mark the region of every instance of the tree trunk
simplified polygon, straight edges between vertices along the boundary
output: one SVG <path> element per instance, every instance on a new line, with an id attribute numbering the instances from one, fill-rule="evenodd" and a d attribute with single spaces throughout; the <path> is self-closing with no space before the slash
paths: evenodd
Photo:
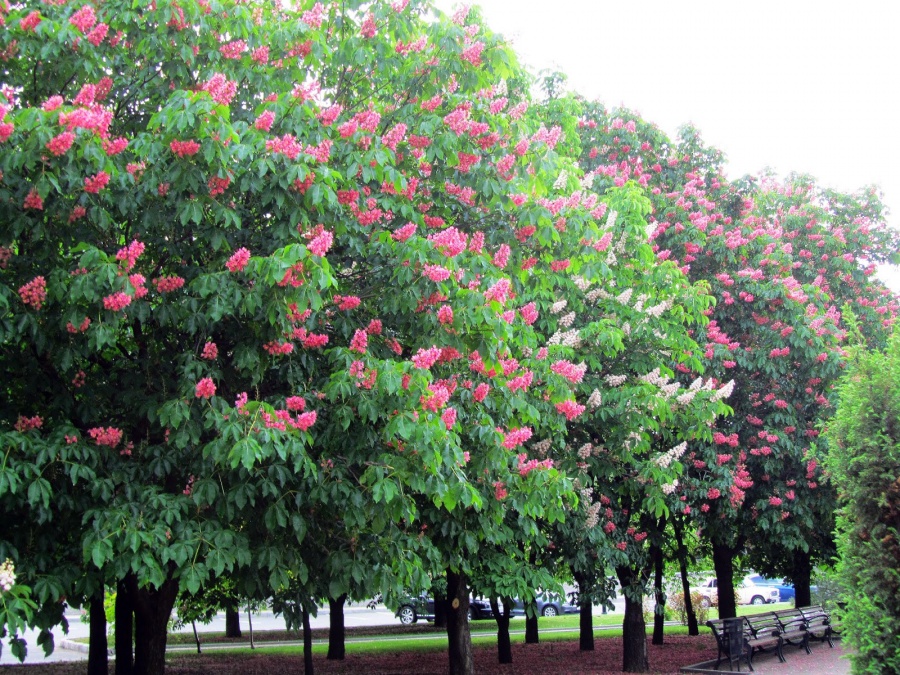
<path id="1" fill-rule="evenodd" d="M 192 619 L 191 623 L 197 651 L 198 654 L 202 654 L 201 643 L 198 632 L 196 626 L 196 621 Z"/>
<path id="2" fill-rule="evenodd" d="M 312 644 L 311 630 L 308 607 L 305 602 L 302 607 L 303 641 L 304 671 L 304 675 L 313 675 Z"/>
<path id="3" fill-rule="evenodd" d="M 509 627 L 511 612 L 511 606 L 506 601 L 502 601 L 503 609 L 501 613 L 499 604 L 496 598 L 491 598 L 490 603 L 492 610 L 498 629 L 498 661 L 502 664 L 512 663 L 513 660 Z"/>
<path id="4" fill-rule="evenodd" d="M 447 621 L 449 668 L 450 675 L 471 675 L 474 671 L 474 663 L 468 619 L 469 601 L 467 585 L 465 575 L 447 570 L 447 595 L 449 602 Z"/>
<path id="5" fill-rule="evenodd" d="M 115 669 L 116 675 L 132 675 L 134 668 L 133 642 L 134 634 L 134 609 L 132 583 L 134 579 L 133 575 L 128 575 L 125 580 L 120 580 L 117 585 L 117 592 L 115 604 Z"/>
<path id="6" fill-rule="evenodd" d="M 529 604 L 530 612 L 526 610 L 525 628 L 525 644 L 539 644 L 538 618 L 536 601 Z"/>
<path id="7" fill-rule="evenodd" d="M 811 581 L 812 567 L 811 556 L 808 551 L 805 552 L 799 549 L 795 549 L 793 553 L 793 568 L 791 577 L 795 590 L 795 607 L 806 607 L 812 604 L 811 593 Z"/>
<path id="8" fill-rule="evenodd" d="M 684 599 L 684 605 L 688 627 L 688 634 L 692 636 L 699 636 L 699 630 L 696 613 L 693 607 L 689 580 L 688 576 L 687 557 L 686 547 L 684 545 L 680 521 L 678 518 L 673 518 L 673 528 L 675 535 L 682 587 Z"/>
<path id="9" fill-rule="evenodd" d="M 585 577 L 579 574 L 575 574 L 574 577 L 578 587 L 579 611 L 579 645 L 580 651 L 594 651 L 595 647 L 594 640 L 592 620 L 593 605 L 589 598 L 590 592 L 589 583 Z"/>
<path id="10" fill-rule="evenodd" d="M 329 599 L 329 643 L 327 655 L 327 660 L 343 660 L 345 657 L 345 634 L 344 605 L 347 598 L 346 593 L 335 599 Z"/>
<path id="11" fill-rule="evenodd" d="M 643 614 L 642 600 L 632 598 L 631 592 L 625 591 L 625 613 L 623 621 L 623 672 L 645 673 L 649 668 L 648 654 L 646 636 L 646 627 Z"/>
<path id="12" fill-rule="evenodd" d="M 654 613 L 654 626 L 652 640 L 652 644 L 656 645 L 660 645 L 664 644 L 665 605 L 666 599 L 663 587 L 663 552 L 661 545 L 652 545 L 650 549 L 650 554 L 654 567 L 654 598 L 655 602 Z"/>
<path id="13" fill-rule="evenodd" d="M 107 626 L 104 603 L 104 590 L 102 586 L 90 599 L 89 609 L 90 613 L 90 637 L 87 670 L 88 675 L 108 675 L 108 653 Z"/>
<path id="14" fill-rule="evenodd" d="M 165 668 L 165 657 L 168 622 L 178 593 L 178 581 L 168 578 L 160 588 L 139 588 L 135 596 L 135 646 L 134 675 L 163 675 Z"/>
<path id="15" fill-rule="evenodd" d="M 435 612 L 434 627 L 446 629 L 447 627 L 447 616 L 449 605 L 446 595 L 439 597 L 435 594 Z"/>
<path id="16" fill-rule="evenodd" d="M 235 605 L 225 607 L 225 637 L 230 638 L 242 638 L 242 632 L 240 624 L 240 613 L 238 607 Z"/>
<path id="17" fill-rule="evenodd" d="M 736 603 L 733 579 L 733 561 L 736 549 L 713 542 L 713 562 L 717 580 L 718 608 L 719 618 L 736 618 Z"/>

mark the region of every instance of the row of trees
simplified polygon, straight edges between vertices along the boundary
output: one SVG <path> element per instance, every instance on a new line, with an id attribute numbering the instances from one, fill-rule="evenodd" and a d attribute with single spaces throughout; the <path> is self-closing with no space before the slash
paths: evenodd
<path id="1" fill-rule="evenodd" d="M 161 1 L 146 7 L 110 0 L 102 5 L 63 3 L 11 8 L 3 14 L 0 107 L 0 331 L 2 372 L 0 502 L 7 516 L 0 534 L 0 558 L 14 561 L 18 583 L 3 595 L 3 621 L 19 654 L 23 625 L 38 626 L 49 649 L 64 601 L 92 608 L 91 673 L 106 670 L 104 592 L 116 587 L 116 666 L 119 673 L 162 673 L 167 623 L 178 597 L 227 591 L 226 598 L 273 598 L 290 622 L 303 626 L 324 599 L 337 618 L 346 599 L 389 598 L 446 578 L 450 671 L 472 672 L 467 615 L 469 590 L 506 601 L 574 578 L 583 610 L 583 648 L 591 648 L 590 607 L 611 597 L 607 576 L 613 569 L 626 592 L 624 670 L 648 669 L 641 602 L 668 535 L 698 528 L 713 547 L 723 617 L 734 611 L 730 582 L 734 557 L 748 548 L 758 568 L 792 577 L 802 597 L 834 499 L 813 452 L 818 421 L 828 415 L 850 325 L 873 347 L 885 343 L 897 306 L 870 271 L 897 250 L 874 194 L 844 195 L 821 190 L 806 176 L 727 182 L 720 156 L 688 128 L 674 142 L 636 115 L 563 95 L 552 79 L 539 101 L 510 49 L 470 10 L 445 18 L 424 1 L 271 4 Z"/>

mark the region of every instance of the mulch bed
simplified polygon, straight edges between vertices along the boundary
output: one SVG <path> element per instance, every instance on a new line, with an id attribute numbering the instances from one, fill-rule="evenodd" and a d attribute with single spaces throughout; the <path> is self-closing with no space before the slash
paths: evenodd
<path id="1" fill-rule="evenodd" d="M 474 649 L 475 671 L 481 675 L 568 675 L 574 673 L 590 673 L 594 675 L 614 675 L 622 672 L 622 644 L 620 639 L 596 639 L 594 652 L 580 652 L 577 641 L 546 641 L 536 645 L 513 644 L 513 664 L 498 665 L 496 647 L 478 647 Z M 313 660 L 316 675 L 440 675 L 448 671 L 448 658 L 445 651 L 409 651 L 374 655 L 348 655 L 344 661 L 329 661 L 319 655 Z M 166 671 L 168 675 L 272 675 L 278 673 L 303 673 L 303 656 L 266 655 L 263 651 L 225 657 L 209 655 L 198 655 L 170 657 Z M 715 644 L 710 635 L 694 636 L 666 636 L 664 645 L 656 646 L 648 643 L 650 673 L 670 675 L 678 673 L 680 667 L 717 657 Z M 84 673 L 85 663 L 51 664 L 0 667 L 0 675 L 72 675 Z M 110 675 L 115 672 L 111 662 Z"/>

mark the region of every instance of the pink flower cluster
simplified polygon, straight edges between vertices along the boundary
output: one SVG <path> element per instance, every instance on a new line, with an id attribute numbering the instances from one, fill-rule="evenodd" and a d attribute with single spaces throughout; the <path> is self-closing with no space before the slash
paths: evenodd
<path id="1" fill-rule="evenodd" d="M 348 296 L 334 295 L 333 299 L 339 310 L 345 311 L 354 309 L 361 304 L 360 298 L 355 296 Z"/>
<path id="2" fill-rule="evenodd" d="M 292 353 L 294 349 L 294 345 L 290 342 L 285 342 L 271 341 L 263 345 L 263 349 L 268 353 L 273 356 L 286 355 Z"/>
<path id="3" fill-rule="evenodd" d="M 449 305 L 442 305 L 438 311 L 437 316 L 439 322 L 445 325 L 453 323 L 454 319 L 454 315 L 452 307 Z"/>
<path id="4" fill-rule="evenodd" d="M 200 150 L 200 144 L 193 140 L 182 141 L 180 140 L 174 140 L 170 142 L 170 149 L 176 156 L 180 157 L 193 156 Z"/>
<path id="5" fill-rule="evenodd" d="M 524 323 L 527 325 L 531 325 L 538 319 L 538 312 L 535 303 L 531 302 L 526 305 L 521 307 L 519 311 Z"/>
<path id="6" fill-rule="evenodd" d="M 225 265 L 229 272 L 236 273 L 244 270 L 248 263 L 251 255 L 249 250 L 243 247 L 234 252 Z"/>
<path id="7" fill-rule="evenodd" d="M 410 222 L 394 231 L 391 236 L 394 240 L 402 242 L 407 240 L 416 232 L 417 226 L 413 223 Z"/>
<path id="8" fill-rule="evenodd" d="M 585 406 L 577 403 L 573 400 L 569 399 L 555 405 L 558 412 L 566 417 L 566 419 L 570 421 L 574 419 L 584 412 Z"/>
<path id="9" fill-rule="evenodd" d="M 84 190 L 88 193 L 96 194 L 106 187 L 110 179 L 110 175 L 104 171 L 100 171 L 96 175 L 85 177 L 84 182 Z"/>
<path id="10" fill-rule="evenodd" d="M 501 278 L 487 290 L 484 294 L 486 301 L 495 301 L 503 305 L 511 296 L 511 283 L 509 279 L 505 278 Z"/>
<path id="11" fill-rule="evenodd" d="M 205 342 L 205 344 L 203 349 L 201 353 L 201 358 L 208 360 L 215 360 L 218 356 L 218 349 L 216 344 L 211 341 Z"/>
<path id="12" fill-rule="evenodd" d="M 46 282 L 44 276 L 39 276 L 17 289 L 23 303 L 31 307 L 36 310 L 40 310 L 46 298 Z"/>
<path id="13" fill-rule="evenodd" d="M 289 427 L 305 431 L 309 429 L 316 421 L 317 415 L 316 411 L 306 412 L 294 417 L 286 410 L 277 410 L 274 415 L 267 412 L 262 413 L 262 417 L 267 428 L 272 428 L 284 431 Z"/>
<path id="14" fill-rule="evenodd" d="M 165 277 L 161 277 L 153 280 L 153 283 L 159 292 L 164 293 L 172 292 L 184 286 L 185 281 L 182 277 L 175 275 Z"/>
<path id="15" fill-rule="evenodd" d="M 473 393 L 473 398 L 478 402 L 482 402 L 486 398 L 489 393 L 491 389 L 489 385 L 485 383 L 480 383 L 475 389 Z"/>
<path id="16" fill-rule="evenodd" d="M 428 369 L 437 362 L 441 355 L 442 351 L 440 347 L 435 346 L 427 349 L 420 348 L 417 352 L 411 359 L 413 363 L 417 368 Z"/>
<path id="17" fill-rule="evenodd" d="M 15 430 L 21 433 L 24 433 L 30 430 L 41 428 L 44 420 L 39 416 L 27 417 L 19 416 L 15 425 L 14 426 Z"/>
<path id="18" fill-rule="evenodd" d="M 466 250 L 467 242 L 467 236 L 454 227 L 450 227 L 437 233 L 429 235 L 428 238 L 438 250 L 448 257 L 453 257 L 461 253 Z M 415 232 L 415 225 L 410 224 Z"/>
<path id="19" fill-rule="evenodd" d="M 96 427 L 88 430 L 88 435 L 94 440 L 96 445 L 101 446 L 107 446 L 114 449 L 121 441 L 123 434 L 122 430 L 112 427 Z"/>
<path id="20" fill-rule="evenodd" d="M 551 469 L 553 465 L 553 460 L 549 458 L 541 461 L 535 459 L 527 460 L 527 453 L 519 453 L 518 458 L 519 463 L 518 468 L 519 475 L 523 477 L 534 470 L 545 469 Z"/>
<path id="21" fill-rule="evenodd" d="M 582 380 L 587 367 L 586 364 L 576 365 L 567 360 L 560 360 L 551 365 L 551 370 L 556 373 L 564 377 L 574 383 L 580 383 Z"/>
<path id="22" fill-rule="evenodd" d="M 195 388 L 195 397 L 200 398 L 210 398 L 216 394 L 216 387 L 213 381 L 210 377 L 205 377 L 198 382 Z"/>
<path id="23" fill-rule="evenodd" d="M 81 33 L 87 33 L 96 22 L 96 18 L 94 10 L 91 5 L 85 5 L 73 14 L 69 19 L 69 23 L 76 27 Z"/>
<path id="24" fill-rule="evenodd" d="M 275 118 L 274 112 L 270 110 L 267 110 L 261 113 L 254 123 L 255 128 L 262 131 L 268 131 L 270 130 Z"/>
<path id="25" fill-rule="evenodd" d="M 312 239 L 308 246 L 309 253 L 320 257 L 325 256 L 333 244 L 333 233 L 323 229 Z"/>
<path id="26" fill-rule="evenodd" d="M 503 438 L 501 444 L 504 448 L 513 449 L 523 444 L 529 439 L 531 438 L 533 431 L 528 427 L 510 429 L 506 434 L 501 434 Z"/>
<path id="27" fill-rule="evenodd" d="M 365 329 L 357 329 L 350 343 L 349 350 L 363 354 L 365 354 L 367 349 L 367 341 L 368 335 Z"/>
<path id="28" fill-rule="evenodd" d="M 208 92 L 215 102 L 221 105 L 228 106 L 231 102 L 237 92 L 237 82 L 229 81 L 222 73 L 217 73 L 200 88 L 204 91 Z"/>
<path id="29" fill-rule="evenodd" d="M 54 137 L 54 138 L 47 142 L 45 147 L 55 156 L 60 156 L 66 153 L 71 147 L 75 139 L 75 134 L 69 131 L 66 131 Z"/>
<path id="30" fill-rule="evenodd" d="M 129 245 L 120 249 L 116 255 L 116 260 L 123 263 L 124 272 L 130 271 L 135 265 L 140 256 L 142 255 L 145 249 L 145 245 L 141 242 L 137 240 L 133 240 Z"/>
<path id="31" fill-rule="evenodd" d="M 133 297 L 123 292 L 119 291 L 103 298 L 104 308 L 111 311 L 120 311 L 131 304 Z"/>
<path id="32" fill-rule="evenodd" d="M 431 280 L 437 283 L 444 281 L 450 278 L 451 274 L 450 270 L 438 265 L 425 265 L 422 272 Z"/>

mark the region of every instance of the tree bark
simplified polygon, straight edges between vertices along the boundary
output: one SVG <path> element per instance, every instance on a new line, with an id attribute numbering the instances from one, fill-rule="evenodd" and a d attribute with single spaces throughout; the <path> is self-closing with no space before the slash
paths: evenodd
<path id="1" fill-rule="evenodd" d="M 691 598 L 691 593 L 688 575 L 687 560 L 687 552 L 684 544 L 680 521 L 677 517 L 672 520 L 675 536 L 684 600 L 684 605 L 687 621 L 689 635 L 694 636 L 699 635 L 699 630 L 697 618 Z"/>
<path id="2" fill-rule="evenodd" d="M 631 598 L 631 593 L 625 592 L 625 613 L 623 621 L 623 671 L 641 673 L 648 671 L 649 665 L 646 635 L 646 627 L 643 614 L 642 600 Z"/>
<path id="3" fill-rule="evenodd" d="M 345 634 L 344 605 L 348 596 L 344 594 L 335 599 L 329 599 L 329 643 L 327 655 L 327 660 L 343 660 L 345 657 Z"/>
<path id="4" fill-rule="evenodd" d="M 104 603 L 104 590 L 102 586 L 90 599 L 89 603 L 90 613 L 90 637 L 87 670 L 88 675 L 108 675 L 108 653 L 107 626 Z"/>
<path id="5" fill-rule="evenodd" d="M 578 587 L 579 609 L 579 645 L 580 651 L 594 651 L 595 647 L 592 620 L 593 605 L 589 598 L 591 590 L 587 578 L 580 574 L 575 574 L 574 577 Z"/>
<path id="6" fill-rule="evenodd" d="M 125 580 L 120 580 L 117 585 L 117 592 L 115 606 L 115 669 L 116 675 L 132 675 L 134 668 L 133 640 L 134 636 L 134 609 L 132 583 L 134 579 L 133 575 L 129 575 Z"/>
<path id="7" fill-rule="evenodd" d="M 496 598 L 491 598 L 490 603 L 492 610 L 498 629 L 498 661 L 502 664 L 512 663 L 513 660 L 509 627 L 511 612 L 511 605 L 504 601 L 502 602 L 503 612 L 500 611 L 500 604 Z"/>
<path id="8" fill-rule="evenodd" d="M 793 553 L 793 568 L 791 578 L 795 591 L 795 597 L 794 601 L 795 607 L 806 607 L 812 604 L 811 593 L 811 585 L 812 565 L 811 556 L 808 550 L 805 552 L 799 549 L 795 549 Z"/>
<path id="9" fill-rule="evenodd" d="M 525 644 L 539 644 L 539 636 L 537 606 L 536 601 L 529 604 L 530 613 L 526 610 L 525 628 Z"/>
<path id="10" fill-rule="evenodd" d="M 652 640 L 652 644 L 656 645 L 660 645 L 664 644 L 664 640 L 665 606 L 666 598 L 663 587 L 663 553 L 661 543 L 658 545 L 651 545 L 650 552 L 654 567 L 654 597 L 655 601 L 654 614 L 654 626 Z"/>
<path id="11" fill-rule="evenodd" d="M 717 580 L 718 608 L 719 618 L 736 618 L 736 602 L 733 578 L 735 549 L 713 541 L 713 562 Z"/>
<path id="12" fill-rule="evenodd" d="M 450 675 L 471 675 L 474 671 L 474 663 L 468 619 L 469 607 L 469 600 L 466 579 L 464 575 L 447 569 L 447 595 L 449 602 L 447 621 L 449 668 Z"/>
<path id="13" fill-rule="evenodd" d="M 304 670 L 304 675 L 314 675 L 312 655 L 312 643 L 311 630 L 308 607 L 306 603 L 302 603 L 303 642 Z"/>
<path id="14" fill-rule="evenodd" d="M 242 638 L 242 632 L 240 624 L 240 613 L 238 607 L 235 605 L 225 607 L 225 637 L 232 638 Z"/>
<path id="15" fill-rule="evenodd" d="M 135 596 L 135 646 L 134 675 L 163 675 L 165 668 L 165 657 L 168 622 L 177 596 L 178 582 L 168 578 L 159 588 L 139 588 Z"/>

